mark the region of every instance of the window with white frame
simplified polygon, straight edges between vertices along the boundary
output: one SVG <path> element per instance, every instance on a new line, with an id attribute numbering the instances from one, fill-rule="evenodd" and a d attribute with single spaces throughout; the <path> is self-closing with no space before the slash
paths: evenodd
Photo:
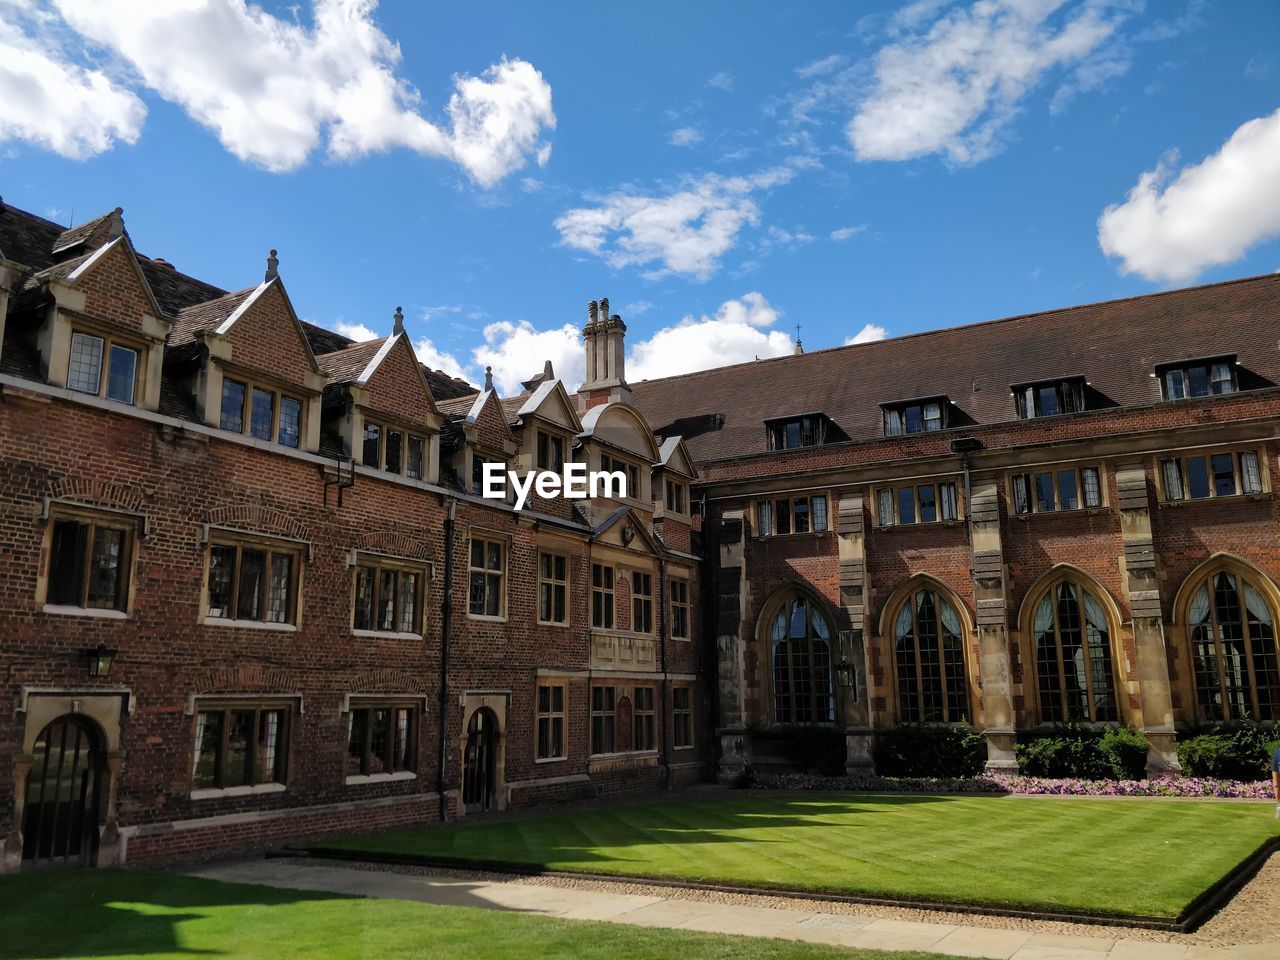
<path id="1" fill-rule="evenodd" d="M 760 537 L 825 532 L 828 528 L 828 499 L 826 495 L 803 495 L 776 498 L 756 502 L 757 533 Z"/>
<path id="2" fill-rule="evenodd" d="M 1102 477 L 1100 468 L 1090 466 L 1043 470 L 1034 472 L 1013 474 L 1010 480 L 1013 511 L 1016 515 L 1059 512 L 1103 506 Z"/>
<path id="3" fill-rule="evenodd" d="M 568 558 L 564 555 L 547 552 L 539 552 L 539 603 L 538 618 L 541 623 L 563 625 L 568 624 L 567 592 L 568 584 Z"/>
<path id="4" fill-rule="evenodd" d="M 1158 367 L 1157 372 L 1160 380 L 1163 399 L 1172 400 L 1229 394 L 1236 392 L 1238 388 L 1234 357 L 1221 357 Z"/>
<path id="5" fill-rule="evenodd" d="M 500 617 L 504 615 L 505 603 L 505 563 L 506 543 L 501 540 L 473 534 L 471 541 L 469 564 L 469 614 L 473 616 Z"/>
<path id="6" fill-rule="evenodd" d="M 674 639 L 689 639 L 690 635 L 689 630 L 690 614 L 689 601 L 689 584 L 687 580 L 679 579 L 670 579 L 670 588 L 671 612 L 671 634 Z"/>
<path id="7" fill-rule="evenodd" d="M 882 488 L 877 491 L 877 522 L 881 526 L 924 524 L 957 520 L 959 516 L 956 482 L 944 481 L 935 483 L 913 484 Z"/>
<path id="8" fill-rule="evenodd" d="M 947 426 L 947 415 L 949 404 L 945 397 L 941 397 L 896 404 L 887 404 L 883 406 L 884 436 L 892 436 L 938 431 Z"/>
<path id="9" fill-rule="evenodd" d="M 599 629 L 613 629 L 615 621 L 615 569 L 610 565 L 597 563 L 592 565 L 592 627 Z"/>

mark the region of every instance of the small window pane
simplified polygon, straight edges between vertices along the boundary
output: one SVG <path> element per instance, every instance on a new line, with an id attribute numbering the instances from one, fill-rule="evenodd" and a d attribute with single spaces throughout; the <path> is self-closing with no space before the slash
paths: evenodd
<path id="1" fill-rule="evenodd" d="M 363 438 L 362 461 L 363 465 L 375 468 L 380 467 L 380 437 L 381 433 L 380 426 L 375 423 L 365 422 L 363 429 Z"/>
<path id="2" fill-rule="evenodd" d="M 1165 376 L 1165 381 L 1166 399 L 1173 400 L 1186 398 L 1186 388 L 1185 379 L 1183 371 L 1181 369 L 1168 371 Z"/>
<path id="3" fill-rule="evenodd" d="M 233 581 L 236 555 L 236 549 L 231 546 L 214 544 L 210 548 L 209 591 L 209 616 L 217 618 L 232 618 Z"/>
<path id="4" fill-rule="evenodd" d="M 1184 493 L 1179 460 L 1170 459 L 1163 461 L 1162 467 L 1165 492 L 1166 499 L 1171 501 L 1184 499 Z"/>
<path id="5" fill-rule="evenodd" d="M 955 483 L 944 483 L 939 485 L 940 497 L 940 515 L 942 520 L 947 521 L 957 520 L 958 513 L 956 487 Z"/>
<path id="6" fill-rule="evenodd" d="M 350 711 L 348 723 L 348 748 L 347 775 L 360 775 L 365 773 L 365 749 L 368 733 L 369 711 L 364 709 L 354 709 Z"/>
<path id="7" fill-rule="evenodd" d="M 255 387 L 252 390 L 252 397 L 250 421 L 250 433 L 254 438 L 271 441 L 274 417 L 274 393 Z"/>
<path id="8" fill-rule="evenodd" d="M 220 428 L 237 433 L 244 433 L 244 410 L 246 395 L 246 384 L 224 378 L 222 388 L 220 418 Z"/>
<path id="9" fill-rule="evenodd" d="M 1244 452 L 1240 455 L 1240 468 L 1242 492 L 1248 494 L 1261 493 L 1263 489 L 1258 455 L 1253 452 Z"/>
<path id="10" fill-rule="evenodd" d="M 943 428 L 941 405 L 936 402 L 932 402 L 925 405 L 924 412 L 924 422 L 926 431 L 937 431 Z"/>
<path id="11" fill-rule="evenodd" d="M 417 633 L 419 629 L 418 624 L 418 574 L 404 571 L 401 575 L 400 598 L 400 619 L 399 628 L 400 632 Z"/>
<path id="12" fill-rule="evenodd" d="M 282 710 L 265 710 L 259 715 L 257 783 L 283 782 L 283 735 L 284 727 Z"/>
<path id="13" fill-rule="evenodd" d="M 80 606 L 82 602 L 84 560 L 90 525 L 72 520 L 55 521 L 52 537 L 50 569 L 47 593 L 47 599 L 50 604 Z"/>
<path id="14" fill-rule="evenodd" d="M 793 529 L 795 533 L 805 533 L 809 532 L 810 526 L 810 518 L 809 501 L 804 498 L 799 498 L 793 501 L 793 514 L 794 518 Z"/>
<path id="15" fill-rule="evenodd" d="M 1053 484 L 1053 474 L 1046 472 L 1035 475 L 1036 491 L 1036 512 L 1053 512 L 1056 506 Z"/>
<path id="16" fill-rule="evenodd" d="M 217 787 L 218 783 L 219 756 L 222 742 L 223 725 L 225 714 L 219 710 L 198 713 L 195 749 L 193 787 L 197 789 Z"/>
<path id="17" fill-rule="evenodd" d="M 1100 476 L 1097 468 L 1083 468 L 1081 472 L 1084 500 L 1084 506 L 1089 507 L 1101 506 Z"/>
<path id="18" fill-rule="evenodd" d="M 110 351 L 107 395 L 109 399 L 128 404 L 135 403 L 135 386 L 139 354 L 137 350 L 113 344 Z"/>
<path id="19" fill-rule="evenodd" d="M 71 346 L 67 385 L 70 389 L 96 395 L 100 390 L 102 359 L 105 341 L 100 337 L 77 332 L 72 334 Z"/>
<path id="20" fill-rule="evenodd" d="M 775 534 L 783 535 L 791 533 L 791 520 L 790 501 L 783 499 L 775 502 Z"/>
<path id="21" fill-rule="evenodd" d="M 288 554 L 271 554 L 271 572 L 268 601 L 267 621 L 275 623 L 288 623 L 292 621 L 291 610 L 293 557 Z"/>
<path id="22" fill-rule="evenodd" d="M 773 531 L 772 526 L 772 513 L 771 504 L 767 502 L 762 502 L 757 505 L 758 527 L 757 533 L 761 536 L 767 536 L 772 535 Z"/>
<path id="23" fill-rule="evenodd" d="M 1074 510 L 1079 508 L 1079 502 L 1077 490 L 1077 476 L 1075 470 L 1064 470 L 1058 472 L 1058 482 L 1059 510 Z"/>
<path id="24" fill-rule="evenodd" d="M 406 475 L 412 479 L 423 479 L 424 445 L 424 439 L 420 437 L 410 436 L 408 442 L 408 453 L 406 463 Z"/>
<path id="25" fill-rule="evenodd" d="M 380 571 L 379 584 L 378 629 L 385 631 L 394 631 L 396 624 L 395 612 L 396 608 L 397 574 L 394 569 L 384 569 Z"/>
<path id="26" fill-rule="evenodd" d="M 815 496 L 811 499 L 812 509 L 813 530 L 816 532 L 823 532 L 828 529 L 827 510 L 827 500 L 826 496 Z"/>
<path id="27" fill-rule="evenodd" d="M 901 435 L 904 431 L 902 413 L 897 409 L 885 410 L 884 419 L 885 436 L 896 436 Z"/>
<path id="28" fill-rule="evenodd" d="M 910 434 L 921 432 L 924 428 L 922 412 L 922 408 L 918 405 L 912 405 L 905 408 L 905 418 L 906 432 Z"/>
<path id="29" fill-rule="evenodd" d="M 373 567 L 356 567 L 355 582 L 355 596 L 354 629 L 361 630 L 372 630 L 374 622 L 373 614 L 375 599 L 376 571 Z"/>
<path id="30" fill-rule="evenodd" d="M 936 487 L 932 484 L 917 486 L 919 517 L 919 522 L 924 523 L 936 522 L 937 516 Z"/>
<path id="31" fill-rule="evenodd" d="M 1195 397 L 1207 396 L 1210 392 L 1208 372 L 1207 368 L 1203 366 L 1195 366 L 1187 369 L 1188 391 L 1190 396 Z"/>
<path id="32" fill-rule="evenodd" d="M 914 488 L 909 486 L 898 489 L 898 522 L 902 524 L 915 524 L 916 518 Z"/>
<path id="33" fill-rule="evenodd" d="M 1210 493 L 1210 484 L 1207 458 L 1203 456 L 1187 458 L 1186 463 L 1187 482 L 1189 495 L 1192 499 L 1207 498 Z"/>
<path id="34" fill-rule="evenodd" d="M 393 430 L 387 430 L 385 445 L 385 469 L 389 472 L 397 474 L 401 472 L 401 464 L 403 441 L 403 433 Z"/>
<path id="35" fill-rule="evenodd" d="M 1230 365 L 1225 363 L 1213 364 L 1211 371 L 1211 389 L 1213 394 L 1231 394 L 1234 390 L 1234 381 L 1233 372 Z"/>
<path id="36" fill-rule="evenodd" d="M 226 755 L 224 759 L 222 786 L 238 786 L 250 784 L 252 775 L 250 744 L 255 740 L 254 731 L 255 712 L 251 710 L 236 710 L 229 713 L 230 722 L 227 734 Z"/>
<path id="37" fill-rule="evenodd" d="M 1043 386 L 1038 389 L 1037 403 L 1038 407 L 1037 416 L 1051 416 L 1056 415 L 1060 412 L 1058 394 L 1058 389 L 1054 386 Z"/>
<path id="38" fill-rule="evenodd" d="M 1236 494 L 1236 485 L 1234 469 L 1234 457 L 1230 454 L 1218 454 L 1211 457 L 1211 463 L 1213 479 L 1214 496 L 1230 496 Z"/>
<path id="39" fill-rule="evenodd" d="M 290 397 L 281 396 L 279 421 L 278 442 L 283 445 L 297 448 L 300 443 L 301 411 L 301 401 Z"/>
<path id="40" fill-rule="evenodd" d="M 1028 475 L 1020 474 L 1013 477 L 1014 509 L 1016 514 L 1026 514 L 1030 512 L 1030 479 Z"/>
<path id="41" fill-rule="evenodd" d="M 87 603 L 88 607 L 110 609 L 123 607 L 121 592 L 126 537 L 123 530 L 97 527 L 94 532 Z"/>
<path id="42" fill-rule="evenodd" d="M 894 525 L 894 504 L 893 491 L 889 489 L 883 489 L 878 492 L 878 502 L 877 506 L 878 522 L 884 526 Z"/>
<path id="43" fill-rule="evenodd" d="M 261 616 L 264 583 L 266 568 L 266 554 L 263 550 L 243 548 L 241 552 L 236 617 L 240 619 L 259 620 Z"/>

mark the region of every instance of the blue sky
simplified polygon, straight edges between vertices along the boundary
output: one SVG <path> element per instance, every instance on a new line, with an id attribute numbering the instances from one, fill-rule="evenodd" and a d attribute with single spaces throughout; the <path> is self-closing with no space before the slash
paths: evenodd
<path id="1" fill-rule="evenodd" d="M 551 358 L 568 380 L 581 374 L 576 334 L 588 300 L 606 295 L 628 323 L 631 380 L 787 351 L 797 323 L 807 349 L 1280 269 L 1280 5 L 1270 0 L 996 0 L 916 3 L 376 4 L 361 0 L 251 6 L 227 0 L 135 7 L 120 0 L 0 0 L 0 191 L 5 201 L 66 223 L 121 206 L 138 249 L 228 289 L 256 283 L 270 246 L 302 317 L 363 336 L 386 332 L 399 303 L 423 360 L 479 380 L 488 362 L 507 391 Z"/>

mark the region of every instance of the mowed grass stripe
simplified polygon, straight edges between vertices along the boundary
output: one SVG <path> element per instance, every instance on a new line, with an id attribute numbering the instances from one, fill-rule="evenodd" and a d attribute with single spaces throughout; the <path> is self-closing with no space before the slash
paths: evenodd
<path id="1" fill-rule="evenodd" d="M 1172 917 L 1280 829 L 1269 805 L 1144 799 L 834 795 L 773 796 L 753 793 L 731 793 L 556 813 L 542 817 L 334 839 L 321 844 L 351 849 L 542 865 L 552 869 L 1009 906 Z"/>

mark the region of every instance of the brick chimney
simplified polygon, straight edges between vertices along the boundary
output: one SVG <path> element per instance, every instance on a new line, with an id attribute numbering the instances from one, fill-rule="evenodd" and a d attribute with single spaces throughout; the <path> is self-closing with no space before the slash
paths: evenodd
<path id="1" fill-rule="evenodd" d="M 609 302 L 606 297 L 588 303 L 588 321 L 583 330 L 585 349 L 585 381 L 578 390 L 586 409 L 610 401 L 630 402 L 630 389 L 625 379 L 625 337 L 626 327 L 619 315 L 609 315 Z"/>

